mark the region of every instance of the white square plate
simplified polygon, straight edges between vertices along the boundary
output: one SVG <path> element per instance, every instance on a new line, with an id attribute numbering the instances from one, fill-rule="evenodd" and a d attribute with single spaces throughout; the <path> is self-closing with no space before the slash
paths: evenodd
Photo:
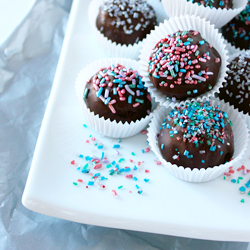
<path id="1" fill-rule="evenodd" d="M 90 1 L 75 0 L 72 9 L 65 39 L 55 79 L 37 143 L 32 164 L 22 200 L 24 206 L 36 212 L 68 220 L 95 225 L 187 237 L 203 239 L 229 241 L 250 241 L 250 196 L 246 194 L 240 194 L 238 189 L 248 181 L 250 174 L 246 175 L 240 184 L 234 184 L 229 181 L 225 181 L 222 177 L 207 183 L 198 184 L 181 181 L 170 174 L 160 165 L 156 165 L 154 153 L 150 152 L 142 154 L 142 150 L 147 148 L 146 135 L 140 134 L 132 138 L 121 140 L 120 156 L 116 154 L 111 145 L 118 144 L 117 140 L 112 140 L 100 136 L 90 128 L 83 128 L 85 121 L 75 94 L 74 84 L 78 72 L 89 63 L 105 56 L 99 48 L 91 29 L 87 16 L 87 8 Z M 96 184 L 86 189 L 87 182 L 91 179 L 89 175 L 84 174 L 77 170 L 77 166 L 69 163 L 73 160 L 82 165 L 86 164 L 85 159 L 78 158 L 78 154 L 101 156 L 102 150 L 110 160 L 117 160 L 125 157 L 125 162 L 119 163 L 121 167 L 128 166 L 133 167 L 139 161 L 146 161 L 133 173 L 139 180 L 128 179 L 123 175 L 108 176 L 108 169 L 104 166 L 100 169 L 90 171 L 94 173 L 99 172 L 109 179 L 102 182 L 106 189 L 98 188 Z M 105 148 L 101 150 L 93 144 L 102 142 Z M 95 137 L 96 141 L 85 142 L 91 134 Z M 136 183 L 143 190 L 142 194 L 137 194 Z M 112 194 L 112 190 L 116 190 L 119 196 L 116 200 Z M 249 156 L 246 156 L 245 165 L 249 165 Z M 79 178 L 84 182 L 73 185 Z M 245 198 L 245 203 L 240 202 L 241 198 Z M 145 183 L 144 178 L 148 178 L 149 182 Z M 145 173 L 145 169 L 149 169 L 150 173 Z M 122 190 L 117 188 L 123 184 Z M 130 153 L 135 152 L 135 157 Z M 133 164 L 128 160 L 133 159 Z"/>

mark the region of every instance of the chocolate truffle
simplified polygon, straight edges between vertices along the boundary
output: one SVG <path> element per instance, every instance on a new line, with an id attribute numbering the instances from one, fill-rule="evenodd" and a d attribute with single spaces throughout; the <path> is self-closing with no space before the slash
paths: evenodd
<path id="1" fill-rule="evenodd" d="M 166 100 L 184 100 L 188 98 L 192 98 L 200 95 L 210 90 L 215 86 L 221 65 L 221 58 L 218 52 L 206 40 L 202 38 L 200 32 L 191 30 L 189 31 L 179 31 L 160 40 L 155 46 L 149 59 L 149 78 L 158 91 L 166 95 Z"/>
<path id="2" fill-rule="evenodd" d="M 136 70 L 133 70 L 118 64 L 115 67 L 114 65 L 100 69 L 87 83 L 86 87 L 83 94 L 83 98 L 87 106 L 91 112 L 93 111 L 95 115 L 99 115 L 101 117 L 123 123 L 127 122 L 129 123 L 134 122 L 149 115 L 151 110 L 151 98 L 143 82 L 141 77 Z"/>
<path id="3" fill-rule="evenodd" d="M 143 40 L 146 36 L 155 27 L 156 23 L 156 18 L 155 13 L 152 7 L 144 0 L 106 0 L 102 6 L 100 7 L 96 22 L 97 29 L 106 37 L 112 41 L 118 44 L 127 45 L 136 43 Z"/>
<path id="4" fill-rule="evenodd" d="M 211 9 L 214 8 L 219 9 L 217 8 L 225 9 L 223 8 L 228 9 L 232 8 L 232 0 L 188 0 L 186 1 L 191 1 L 193 3 L 198 3 L 198 5 L 203 5 L 203 6 L 211 8 Z"/>
<path id="5" fill-rule="evenodd" d="M 234 142 L 232 130 L 227 114 L 221 110 L 219 106 L 213 106 L 208 102 L 203 103 L 197 102 L 192 102 L 173 109 L 163 121 L 158 140 L 158 144 L 162 155 L 165 160 L 171 163 L 179 166 L 188 167 L 192 169 L 197 168 L 205 168 L 217 166 L 227 162 L 232 158 L 234 151 Z"/>
<path id="6" fill-rule="evenodd" d="M 224 37 L 226 40 L 237 48 L 249 50 L 247 49 L 250 49 L 250 0 L 248 0 L 248 4 L 246 8 L 238 15 L 232 19 L 229 23 L 222 27 L 222 33 Z"/>
<path id="7" fill-rule="evenodd" d="M 250 53 L 243 53 L 239 55 L 239 56 L 232 60 L 229 66 L 228 75 L 226 78 L 226 82 L 223 83 L 223 86 L 220 90 L 219 94 L 219 98 L 232 105 L 240 111 L 243 111 L 244 114 L 250 114 Z"/>

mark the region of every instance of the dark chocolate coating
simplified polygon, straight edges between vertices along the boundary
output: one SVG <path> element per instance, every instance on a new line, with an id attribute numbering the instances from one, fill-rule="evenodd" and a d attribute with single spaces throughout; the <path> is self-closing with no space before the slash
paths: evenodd
<path id="1" fill-rule="evenodd" d="M 122 123 L 134 121 L 134 122 L 143 118 L 147 116 L 149 111 L 150 113 L 152 108 L 151 102 L 148 98 L 149 93 L 145 87 L 141 89 L 137 88 L 139 80 L 139 78 L 136 79 L 136 88 L 131 89 L 135 92 L 138 90 L 144 94 L 140 96 L 136 95 L 132 96 L 132 102 L 130 105 L 128 102 L 128 98 L 130 94 L 126 91 L 124 95 L 125 99 L 124 101 L 121 101 L 118 94 L 114 95 L 113 92 L 113 87 L 107 86 L 103 88 L 103 94 L 107 88 L 109 91 L 109 97 L 111 97 L 111 100 L 116 100 L 116 104 L 113 104 L 116 113 L 112 113 L 108 105 L 105 105 L 103 101 L 96 95 L 97 91 L 93 88 L 93 76 L 90 82 L 86 86 L 89 90 L 88 96 L 85 100 L 85 102 L 90 111 L 93 111 L 95 115 L 98 115 L 107 119 L 109 118 L 111 121 L 116 120 L 117 122 L 121 121 Z M 140 99 L 145 102 L 136 107 L 133 107 L 133 104 L 137 102 L 135 99 Z M 109 76 L 111 83 L 115 78 L 113 76 Z M 131 84 L 131 81 L 126 81 L 126 84 L 122 85 L 124 86 L 127 84 Z M 126 88 L 124 87 L 119 89 L 121 90 Z M 114 86 L 118 86 L 115 83 Z"/>
<path id="2" fill-rule="evenodd" d="M 170 138 L 170 130 L 166 128 L 160 130 L 160 134 L 158 140 L 158 144 L 162 155 L 165 160 L 171 163 L 179 166 L 188 167 L 191 169 L 198 168 L 205 168 L 217 166 L 223 164 L 227 162 L 232 158 L 234 151 L 234 142 L 232 130 L 230 125 L 228 119 L 224 119 L 226 125 L 224 129 L 225 137 L 223 143 L 216 139 L 212 139 L 205 134 L 198 136 L 199 142 L 201 139 L 204 143 L 198 143 L 198 148 L 194 143 L 187 140 L 184 143 L 183 136 L 184 132 L 186 128 L 179 126 L 175 125 L 173 120 L 169 121 L 166 121 L 166 124 L 170 124 L 171 128 L 175 128 L 179 133 Z M 213 140 L 217 148 L 215 151 L 210 151 L 211 146 L 207 143 L 208 141 L 212 142 Z M 193 158 L 188 158 L 184 154 L 185 150 L 189 151 L 189 155 L 193 155 Z M 176 155 L 180 156 L 176 160 L 172 157 Z M 161 145 L 164 144 L 164 148 L 162 150 Z M 223 150 L 223 154 L 219 153 Z M 201 163 L 203 159 L 205 162 Z M 219 132 L 222 132 L 221 128 Z M 178 141 L 178 137 L 180 138 Z"/>
<path id="3" fill-rule="evenodd" d="M 183 73 L 181 77 L 177 76 L 171 80 L 169 80 L 163 77 L 156 78 L 151 75 L 149 77 L 151 81 L 156 88 L 158 90 L 162 93 L 166 95 L 167 99 L 171 98 L 175 98 L 178 100 L 184 100 L 190 98 L 196 97 L 202 94 L 207 92 L 214 87 L 217 81 L 218 76 L 221 65 L 221 61 L 217 63 L 215 61 L 216 58 L 221 58 L 219 54 L 215 48 L 210 48 L 208 43 L 206 42 L 202 45 L 198 44 L 202 40 L 204 40 L 199 33 L 197 36 L 193 35 L 193 31 L 187 31 L 187 38 L 180 37 L 183 43 L 187 42 L 188 37 L 194 40 L 191 43 L 191 45 L 198 45 L 199 56 L 203 57 L 202 56 L 204 53 L 209 52 L 210 59 L 205 62 L 197 62 L 201 66 L 199 69 L 195 68 L 195 65 L 191 65 L 192 69 L 196 75 L 203 70 L 213 72 L 213 75 L 209 75 L 208 79 L 199 83 L 195 84 L 188 84 L 184 82 L 188 79 L 186 77 L 186 73 Z M 195 53 L 191 53 L 188 61 L 191 60 L 192 61 L 196 59 Z M 176 84 L 177 78 L 181 78 L 181 84 Z M 167 83 L 167 86 L 161 86 L 160 84 L 162 81 Z M 187 49 L 185 52 L 180 52 L 180 55 L 187 53 Z M 171 84 L 173 84 L 175 88 L 170 88 Z M 168 69 L 162 69 L 164 73 Z M 197 89 L 197 93 L 192 92 Z M 187 66 L 187 62 L 185 62 L 185 66 Z M 166 44 L 167 42 L 162 43 Z M 153 54 L 152 52 L 151 58 Z M 182 33 L 182 31 L 179 32 Z"/>
<path id="4" fill-rule="evenodd" d="M 187 0 L 190 1 L 194 3 L 198 3 L 200 5 L 205 5 L 203 6 L 213 8 L 220 9 L 218 8 L 224 9 L 224 8 L 228 9 L 232 8 L 232 0 Z"/>
<path id="5" fill-rule="evenodd" d="M 250 57 L 245 57 L 242 55 L 239 57 L 237 57 L 230 63 L 229 68 L 228 75 L 225 82 L 223 84 L 223 88 L 220 87 L 219 98 L 227 102 L 228 102 L 240 111 L 243 111 L 244 114 L 250 114 Z"/>
<path id="6" fill-rule="evenodd" d="M 148 5 L 146 1 L 142 0 L 133 1 L 129 0 L 107 0 L 100 8 L 99 13 L 96 20 L 96 24 L 97 28 L 102 34 L 113 42 L 115 42 L 118 44 L 127 45 L 136 43 L 143 40 L 146 36 L 155 27 L 156 23 L 156 18 L 155 13 L 152 7 Z"/>
<path id="7" fill-rule="evenodd" d="M 228 23 L 224 26 L 222 28 L 222 33 L 224 37 L 226 40 L 237 48 L 249 50 L 250 48 L 250 0 L 249 0 L 246 9 L 241 12 L 240 14 L 235 17 Z"/>

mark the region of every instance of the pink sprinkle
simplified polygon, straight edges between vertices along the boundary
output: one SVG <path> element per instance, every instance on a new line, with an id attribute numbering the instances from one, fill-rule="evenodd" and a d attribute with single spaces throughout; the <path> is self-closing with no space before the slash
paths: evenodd
<path id="1" fill-rule="evenodd" d="M 147 98 L 149 101 L 152 101 L 152 99 L 150 95 L 148 93 Z"/>
<path id="2" fill-rule="evenodd" d="M 115 197 L 117 194 L 116 190 L 112 190 L 112 193 Z"/>
<path id="3" fill-rule="evenodd" d="M 95 141 L 95 137 L 91 137 L 91 140 L 94 141 Z"/>
<path id="4" fill-rule="evenodd" d="M 139 106 L 141 104 L 137 102 L 138 103 L 135 103 L 132 105 L 134 108 Z"/>
<path id="5" fill-rule="evenodd" d="M 142 130 L 141 133 L 143 134 L 147 134 L 147 130 Z"/>
<path id="6" fill-rule="evenodd" d="M 146 148 L 145 151 L 146 153 L 150 151 L 150 148 Z"/>
<path id="7" fill-rule="evenodd" d="M 149 170 L 145 170 L 145 173 L 149 173 Z"/>
<path id="8" fill-rule="evenodd" d="M 132 191 L 129 191 L 129 193 L 132 193 Z"/>
<path id="9" fill-rule="evenodd" d="M 129 178 L 133 178 L 133 175 L 131 174 L 127 175 L 125 175 L 125 177 L 131 179 Z"/>
<path id="10" fill-rule="evenodd" d="M 111 104 L 108 104 L 109 108 L 110 108 L 111 112 L 115 114 L 116 112 L 116 110 L 114 108 Z"/>
<path id="11" fill-rule="evenodd" d="M 94 166 L 94 169 L 98 169 L 102 167 L 102 164 L 97 164 L 99 165 Z"/>
<path id="12" fill-rule="evenodd" d="M 91 141 L 87 140 L 84 142 L 88 143 Z"/>
<path id="13" fill-rule="evenodd" d="M 156 161 L 157 166 L 158 165 L 159 165 L 163 164 L 159 161 Z"/>
<path id="14" fill-rule="evenodd" d="M 114 99 L 110 101 L 109 104 L 112 105 L 116 103 L 116 100 Z"/>

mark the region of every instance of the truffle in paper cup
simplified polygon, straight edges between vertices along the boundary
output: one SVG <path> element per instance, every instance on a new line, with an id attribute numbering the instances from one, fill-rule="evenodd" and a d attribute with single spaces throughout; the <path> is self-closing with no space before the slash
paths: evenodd
<path id="1" fill-rule="evenodd" d="M 190 15 L 198 16 L 201 18 L 205 18 L 206 20 L 211 22 L 211 24 L 214 24 L 216 28 L 220 28 L 227 23 L 239 13 L 244 9 L 247 3 L 247 0 L 233 0 L 233 8 L 231 9 L 227 9 L 204 7 L 204 5 L 198 5 L 198 3 L 192 3 L 192 1 L 182 0 L 162 0 L 162 3 L 167 14 L 170 17 L 185 15 Z"/>
<path id="2" fill-rule="evenodd" d="M 143 40 L 133 44 L 126 45 L 118 44 L 115 42 L 113 42 L 102 34 L 97 28 L 96 25 L 96 19 L 98 15 L 99 11 L 99 7 L 103 4 L 104 0 L 92 0 L 89 6 L 88 14 L 90 23 L 95 34 L 96 38 L 99 43 L 100 47 L 104 50 L 106 54 L 115 57 L 127 58 L 134 59 L 138 59 L 139 52 L 141 48 L 142 42 Z M 157 22 L 163 22 L 167 17 L 165 12 L 160 1 L 158 0 L 147 0 L 148 4 L 151 5 L 155 12 L 157 20 Z"/>
<path id="3" fill-rule="evenodd" d="M 249 91 L 250 85 L 250 80 L 249 76 L 250 72 L 250 51 L 245 51 L 247 52 L 236 53 L 229 57 L 229 63 L 230 61 L 228 75 L 223 85 L 219 90 L 218 97 L 230 105 L 237 110 L 250 129 L 250 95 Z"/>
<path id="4" fill-rule="evenodd" d="M 241 159 L 245 151 L 248 144 L 248 131 L 247 127 L 245 123 L 241 118 L 237 111 L 225 103 L 216 99 L 212 101 L 212 105 L 219 105 L 222 111 L 227 113 L 230 121 L 232 121 L 232 128 L 234 136 L 234 152 L 233 159 L 229 162 L 210 168 L 210 167 L 206 169 L 202 168 L 201 169 L 195 168 L 192 170 L 188 167 L 185 168 L 181 166 L 176 165 L 166 161 L 162 156 L 158 144 L 157 135 L 159 132 L 163 121 L 170 112 L 172 108 L 170 107 L 161 106 L 155 110 L 153 117 L 149 125 L 148 132 L 148 138 L 149 144 L 152 150 L 169 172 L 178 178 L 185 181 L 192 182 L 204 182 L 212 180 L 218 177 L 226 171 L 227 171 L 229 167 L 233 165 Z"/>
<path id="5" fill-rule="evenodd" d="M 76 94 L 79 101 L 82 107 L 83 112 L 85 117 L 90 125 L 97 131 L 101 134 L 108 137 L 117 138 L 123 138 L 130 137 L 137 134 L 146 127 L 152 117 L 152 113 L 143 118 L 139 120 L 128 122 L 123 123 L 115 120 L 111 121 L 110 119 L 105 119 L 97 114 L 96 115 L 92 112 L 90 110 L 83 99 L 85 87 L 89 79 L 98 72 L 101 68 L 110 66 L 111 65 L 119 63 L 127 68 L 131 68 L 138 71 L 139 67 L 138 62 L 134 60 L 123 58 L 111 58 L 109 59 L 105 59 L 99 60 L 89 64 L 79 73 L 75 84 Z M 152 99 L 152 106 L 151 111 L 153 111 L 157 105 Z"/>
<path id="6" fill-rule="evenodd" d="M 223 40 L 222 36 L 217 29 L 214 29 L 214 25 L 212 25 L 204 19 L 200 19 L 199 17 L 190 16 L 182 16 L 180 17 L 175 17 L 165 21 L 157 27 L 148 35 L 143 44 L 139 58 L 140 58 L 140 63 L 141 73 L 150 93 L 152 97 L 155 97 L 156 101 L 161 103 L 162 105 L 165 101 L 168 105 L 172 102 L 166 95 L 157 90 L 150 80 L 148 76 L 148 63 L 152 50 L 155 46 L 160 40 L 165 38 L 167 35 L 171 35 L 179 30 L 182 31 L 194 30 L 199 32 L 204 39 L 216 49 L 219 54 L 221 58 L 221 65 L 215 86 L 210 90 L 200 95 L 195 98 L 190 98 L 187 100 L 193 101 L 191 100 L 203 101 L 208 99 L 213 96 L 216 91 L 217 93 L 222 84 L 222 83 L 227 75 L 227 69 L 228 59 L 226 47 Z"/>

